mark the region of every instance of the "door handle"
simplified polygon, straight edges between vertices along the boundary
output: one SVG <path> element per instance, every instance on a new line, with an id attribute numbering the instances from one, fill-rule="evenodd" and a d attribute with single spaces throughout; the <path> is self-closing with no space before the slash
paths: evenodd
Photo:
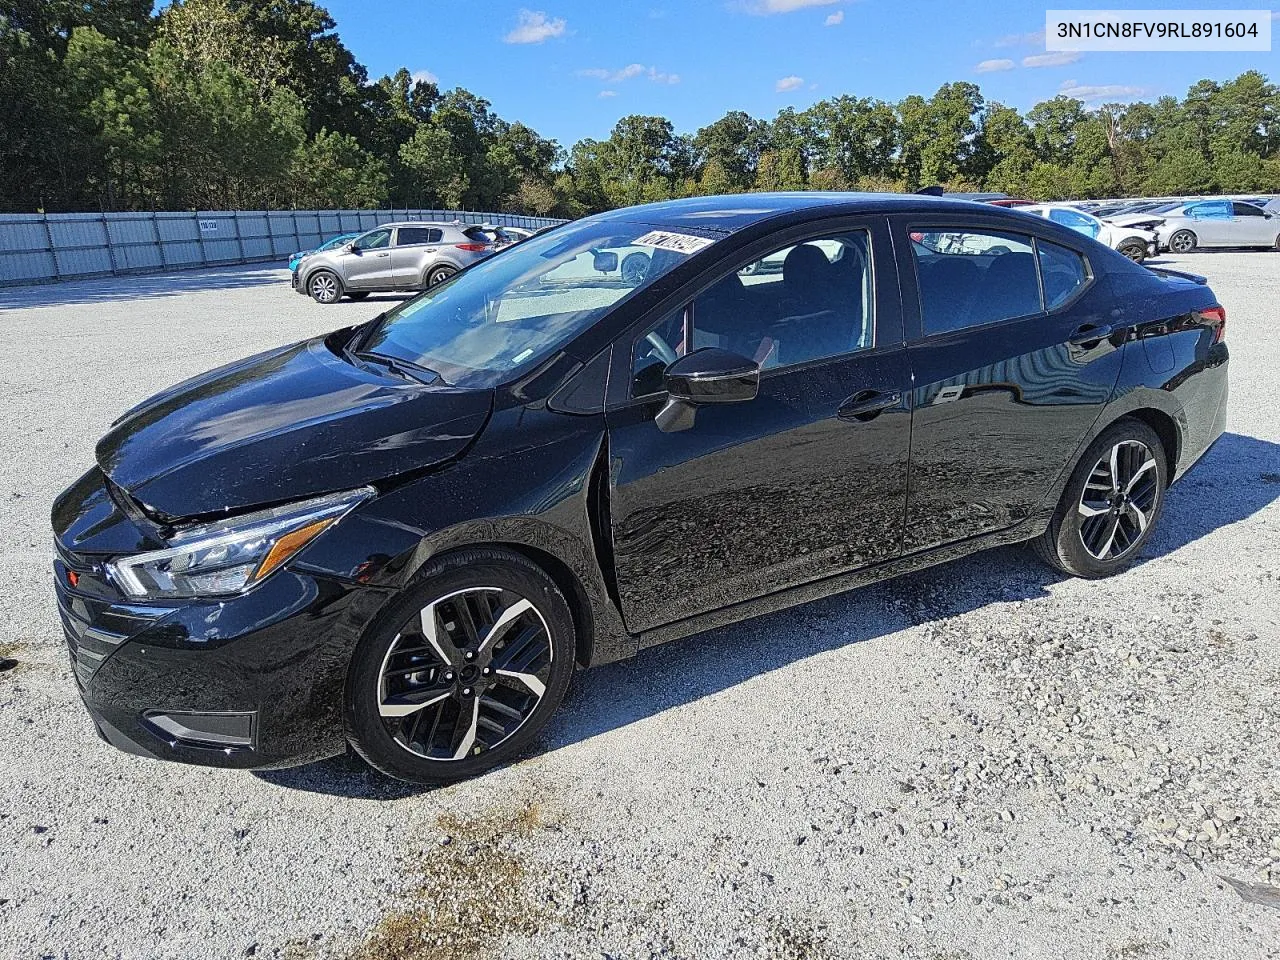
<path id="1" fill-rule="evenodd" d="M 381 258 L 385 258 L 390 256 L 389 252 L 383 252 L 381 253 L 375 254 L 376 257 Z"/>
<path id="2" fill-rule="evenodd" d="M 1084 324 L 1077 328 L 1068 342 L 1072 345 L 1080 346 L 1101 341 L 1109 337 L 1113 331 L 1113 326 L 1105 324 Z"/>
<path id="3" fill-rule="evenodd" d="M 864 390 L 847 399 L 840 407 L 837 414 L 841 419 L 866 421 L 872 419 L 884 410 L 901 404 L 903 395 L 899 392 L 891 392 L 887 393 L 870 390 Z"/>

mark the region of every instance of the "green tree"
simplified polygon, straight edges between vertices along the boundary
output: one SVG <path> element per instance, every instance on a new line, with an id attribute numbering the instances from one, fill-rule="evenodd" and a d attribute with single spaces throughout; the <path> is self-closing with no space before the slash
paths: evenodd
<path id="1" fill-rule="evenodd" d="M 805 190 L 808 185 L 804 157 L 798 148 L 791 146 L 775 151 L 769 151 L 761 156 L 758 167 L 755 189 L 761 191 L 786 191 Z"/>
<path id="2" fill-rule="evenodd" d="M 291 181 L 295 191 L 294 198 L 295 206 L 321 208 L 377 208 L 387 204 L 388 176 L 385 164 L 362 149 L 351 135 L 322 130 L 297 150 Z"/>

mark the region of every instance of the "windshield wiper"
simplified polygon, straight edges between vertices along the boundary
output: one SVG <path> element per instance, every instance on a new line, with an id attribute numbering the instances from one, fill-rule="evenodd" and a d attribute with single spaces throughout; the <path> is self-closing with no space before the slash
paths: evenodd
<path id="1" fill-rule="evenodd" d="M 443 377 L 437 372 L 414 362 L 399 357 L 395 357 L 373 351 L 359 351 L 352 354 L 355 359 L 375 362 L 386 367 L 393 373 L 404 379 L 409 379 L 426 384 L 443 383 Z"/>

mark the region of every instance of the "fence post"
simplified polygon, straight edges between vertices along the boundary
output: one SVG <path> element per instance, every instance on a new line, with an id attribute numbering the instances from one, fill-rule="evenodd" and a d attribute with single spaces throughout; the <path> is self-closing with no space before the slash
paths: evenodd
<path id="1" fill-rule="evenodd" d="M 61 278 L 61 273 L 53 238 L 47 215 L 42 213 L 41 215 L 49 251 L 53 266 L 53 279 L 57 280 Z"/>
<path id="2" fill-rule="evenodd" d="M 209 266 L 208 258 L 200 222 L 199 211 L 195 211 L 192 215 L 196 226 L 197 240 L 200 252 L 201 266 Z"/>
<path id="3" fill-rule="evenodd" d="M 107 249 L 112 275 L 117 275 L 120 273 L 113 243 L 111 236 L 110 225 L 107 220 L 107 215 L 103 211 L 101 217 Z"/>
<path id="4" fill-rule="evenodd" d="M 242 265 L 247 262 L 243 241 L 241 234 L 240 211 L 236 209 L 233 213 L 233 221 L 236 231 L 237 248 L 239 253 L 239 261 Z"/>
<path id="5" fill-rule="evenodd" d="M 169 265 L 165 255 L 165 245 L 158 228 L 158 222 L 157 213 L 153 211 L 148 214 L 148 219 L 152 226 L 160 262 L 160 266 L 162 270 L 167 270 Z"/>

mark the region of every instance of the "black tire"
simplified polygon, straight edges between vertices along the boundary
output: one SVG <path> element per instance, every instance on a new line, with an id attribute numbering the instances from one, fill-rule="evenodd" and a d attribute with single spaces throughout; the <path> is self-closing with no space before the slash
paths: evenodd
<path id="1" fill-rule="evenodd" d="M 1138 242 L 1127 242 L 1120 245 L 1117 251 L 1134 262 L 1141 263 L 1145 260 L 1147 251 L 1145 244 Z"/>
<path id="2" fill-rule="evenodd" d="M 307 278 L 307 291 L 316 302 L 325 305 L 336 303 L 343 297 L 343 287 L 340 278 L 330 270 L 318 270 Z"/>
<path id="3" fill-rule="evenodd" d="M 457 269 L 446 265 L 442 265 L 434 268 L 428 272 L 426 280 L 426 287 L 430 288 L 446 280 L 457 273 Z"/>
<path id="4" fill-rule="evenodd" d="M 1158 435 L 1143 422 L 1125 418 L 1107 428 L 1089 446 L 1072 473 L 1047 531 L 1031 543 L 1041 559 L 1050 565 L 1073 576 L 1095 579 L 1110 576 L 1133 564 L 1158 523 L 1169 481 L 1166 451 Z M 1110 481 L 1111 465 L 1118 467 L 1120 483 Z M 1119 447 L 1120 452 L 1114 461 L 1110 453 Z M 1112 549 L 1096 549 L 1102 541 Z M 1155 462 L 1147 467 L 1147 457 Z"/>
<path id="5" fill-rule="evenodd" d="M 349 291 L 344 295 L 352 301 L 362 301 L 366 299 L 370 296 L 371 291 Z"/>
<path id="6" fill-rule="evenodd" d="M 576 643 L 572 614 L 562 593 L 544 571 L 522 555 L 500 549 L 478 548 L 453 553 L 431 562 L 373 623 L 356 649 L 348 671 L 345 699 L 346 726 L 352 747 L 374 768 L 398 780 L 427 785 L 466 779 L 519 756 L 539 734 L 561 702 L 574 672 Z M 485 645 L 489 630 L 522 602 L 530 605 Z M 430 639 L 421 624 L 427 611 L 436 635 Z M 465 711 L 468 703 L 473 707 L 469 722 Z"/>
<path id="7" fill-rule="evenodd" d="M 1198 243 L 1198 239 L 1193 231 L 1184 229 L 1177 231 L 1170 236 L 1167 246 L 1170 252 L 1182 254 L 1190 253 L 1196 249 Z"/>

